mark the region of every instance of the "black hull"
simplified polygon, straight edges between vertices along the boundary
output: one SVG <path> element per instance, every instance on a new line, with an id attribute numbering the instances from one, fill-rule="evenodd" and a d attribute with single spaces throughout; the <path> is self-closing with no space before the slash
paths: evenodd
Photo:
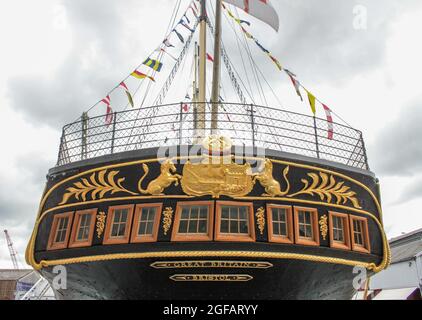
<path id="1" fill-rule="evenodd" d="M 162 270 L 152 268 L 151 264 L 161 260 L 153 259 L 131 259 L 89 263 L 72 265 L 68 267 L 68 289 L 56 291 L 56 295 L 58 299 L 75 300 L 85 299 L 128 300 L 330 300 L 335 299 L 350 300 L 355 292 L 352 284 L 354 276 L 353 267 L 331 264 L 318 263 L 307 261 L 265 259 L 265 262 L 271 263 L 273 267 L 266 269 L 242 269 L 238 270 L 222 268 L 202 269 L 198 272 L 197 268 L 171 269 Z M 176 274 L 213 275 L 215 279 L 219 275 L 248 275 L 254 278 L 248 281 L 200 281 L 178 282 L 169 279 Z M 55 275 L 49 267 L 41 273 L 51 281 Z M 195 258 L 182 260 L 199 261 Z M 205 260 L 200 261 L 216 261 L 215 259 Z M 230 261 L 246 261 L 234 259 Z"/>
<path id="2" fill-rule="evenodd" d="M 150 300 L 159 299 L 204 300 L 251 299 L 262 300 L 325 299 L 351 299 L 354 293 L 353 280 L 357 275 L 352 272 L 355 266 L 365 267 L 369 272 L 378 272 L 389 264 L 389 248 L 382 225 L 377 179 L 371 172 L 274 151 L 268 151 L 266 159 L 274 164 L 272 175 L 286 192 L 282 194 L 264 195 L 269 190 L 254 180 L 249 191 L 247 176 L 244 180 L 245 194 L 227 195 L 225 189 L 219 194 L 194 195 L 191 190 L 195 185 L 186 181 L 179 184 L 173 183 L 165 187 L 162 194 L 144 194 L 141 189 L 152 184 L 160 173 L 160 164 L 154 156 L 158 150 L 153 149 L 90 160 L 51 170 L 35 228 L 26 255 L 27 261 L 52 282 L 54 277 L 53 268 L 58 265 L 65 265 L 67 272 L 67 290 L 57 290 L 57 297 L 61 299 L 117 299 Z M 74 248 L 69 245 L 59 249 L 50 249 L 49 244 L 54 216 L 66 213 L 73 214 L 79 210 L 94 209 L 106 214 L 111 206 L 161 203 L 162 208 L 176 208 L 179 202 L 194 201 L 211 201 L 214 206 L 220 201 L 234 201 L 251 204 L 254 239 L 250 242 L 220 241 L 211 232 L 211 241 L 184 242 L 173 239 L 174 218 L 167 223 L 163 214 L 158 224 L 156 239 L 151 243 L 133 243 L 129 237 L 126 243 L 112 244 L 106 242 L 103 229 L 99 232 L 97 215 L 97 229 L 93 230 L 92 243 L 85 247 Z M 259 210 L 270 204 L 298 207 L 306 206 L 315 210 L 317 219 L 318 244 L 306 245 L 293 241 L 289 244 L 272 243 L 265 211 L 263 221 L 258 218 Z M 320 223 L 329 216 L 331 211 L 339 211 L 345 215 L 367 219 L 370 249 L 365 254 L 352 249 L 344 250 L 334 248 L 330 242 L 330 236 Z M 88 180 L 101 179 L 101 174 L 120 182 L 116 192 L 96 192 L 96 197 L 89 191 L 82 197 L 70 193 Z M 340 202 L 335 196 L 327 197 L 312 193 L 300 192 L 312 184 L 312 179 L 318 179 L 323 190 L 325 178 L 340 186 L 348 186 Z M 175 163 L 174 174 L 187 176 L 184 163 Z M 163 261 L 189 263 L 183 266 L 153 267 Z M 239 167 L 231 166 L 224 173 L 240 174 Z M 150 169 L 144 182 L 141 178 L 145 171 L 142 167 L 146 162 Z M 264 263 L 265 268 L 256 267 L 255 262 Z M 233 261 L 239 261 L 245 265 L 233 266 Z M 210 260 L 216 264 L 209 268 Z"/>

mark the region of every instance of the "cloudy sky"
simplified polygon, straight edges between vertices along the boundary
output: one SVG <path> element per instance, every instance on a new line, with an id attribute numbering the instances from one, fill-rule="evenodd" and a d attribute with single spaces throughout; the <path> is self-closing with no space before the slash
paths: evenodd
<path id="1" fill-rule="evenodd" d="M 0 1 L 0 109 L 2 122 L 0 128 L 2 151 L 0 159 L 0 230 L 8 228 L 23 265 L 24 252 L 33 224 L 48 168 L 55 166 L 61 129 L 64 124 L 72 121 L 102 97 L 147 57 L 163 40 L 176 0 L 42 0 L 38 0 Z M 294 71 L 308 88 L 353 126 L 363 131 L 367 146 L 371 168 L 381 180 L 385 225 L 389 238 L 422 227 L 422 93 L 420 88 L 422 69 L 422 48 L 418 33 L 422 28 L 422 2 L 418 0 L 272 0 L 281 20 L 279 33 L 240 12 L 239 14 L 253 23 L 249 30 L 288 68 Z M 308 105 L 300 103 L 285 76 L 277 72 L 272 64 L 258 51 L 253 51 L 255 61 L 262 69 L 278 96 L 283 108 L 309 114 Z M 0 267 L 12 267 L 3 233 L 0 237 Z M 225 34 L 225 44 L 235 64 L 241 62 L 229 29 Z M 189 4 L 190 0 L 181 0 L 182 12 Z M 175 85 L 183 88 L 186 84 L 182 81 Z"/>

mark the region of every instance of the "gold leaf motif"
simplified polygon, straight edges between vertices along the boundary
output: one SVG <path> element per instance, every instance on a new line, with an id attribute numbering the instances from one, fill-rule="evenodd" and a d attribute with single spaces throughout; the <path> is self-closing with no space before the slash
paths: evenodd
<path id="1" fill-rule="evenodd" d="M 104 231 L 105 225 L 106 215 L 104 212 L 100 212 L 97 216 L 96 229 L 98 239 L 100 239 L 100 238 Z"/>
<path id="2" fill-rule="evenodd" d="M 163 212 L 163 225 L 164 235 L 168 235 L 167 234 L 170 229 L 172 223 L 173 215 L 173 210 L 171 207 L 167 207 Z"/>
<path id="3" fill-rule="evenodd" d="M 117 179 L 117 183 L 115 180 L 116 175 L 119 174 L 119 171 L 111 171 L 106 175 L 107 170 L 102 170 L 98 174 L 94 173 L 88 178 L 82 178 L 81 181 L 74 183 L 72 187 L 67 188 L 60 205 L 66 204 L 73 195 L 77 200 L 87 201 L 87 197 L 90 195 L 91 200 L 101 199 L 108 193 L 115 194 L 113 193 L 122 192 L 127 193 L 133 195 L 137 195 L 137 193 L 132 192 L 124 188 L 122 184 L 125 180 L 125 178 Z"/>
<path id="4" fill-rule="evenodd" d="M 362 209 L 356 196 L 356 192 L 350 190 L 350 187 L 344 185 L 344 182 L 339 182 L 337 183 L 333 175 L 328 175 L 325 173 L 320 172 L 319 175 L 315 173 L 308 173 L 308 175 L 312 180 L 312 184 L 310 185 L 308 180 L 304 179 L 301 180 L 305 187 L 300 191 L 294 194 L 288 195 L 288 197 L 293 197 L 305 194 L 313 196 L 315 195 L 319 196 L 322 201 L 326 200 L 330 204 L 335 197 L 336 203 L 337 205 L 343 204 L 343 205 L 350 201 L 355 208 Z"/>
<path id="5" fill-rule="evenodd" d="M 328 221 L 327 215 L 322 215 L 319 221 L 320 229 L 321 234 L 323 238 L 323 240 L 326 240 L 328 232 L 328 225 L 327 221 Z"/>
<path id="6" fill-rule="evenodd" d="M 262 207 L 261 207 L 257 210 L 256 215 L 258 228 L 259 230 L 261 235 L 265 234 L 264 233 L 265 225 L 265 209 Z"/>

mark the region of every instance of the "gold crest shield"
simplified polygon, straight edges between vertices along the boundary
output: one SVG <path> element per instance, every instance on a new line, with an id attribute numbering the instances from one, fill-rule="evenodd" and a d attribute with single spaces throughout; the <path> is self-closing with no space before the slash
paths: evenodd
<path id="1" fill-rule="evenodd" d="M 181 180 L 181 185 L 184 192 L 189 195 L 196 196 L 212 195 L 214 198 L 218 198 L 223 195 L 232 197 L 243 196 L 247 195 L 252 191 L 254 183 L 251 173 L 251 166 L 247 163 L 243 165 L 236 164 L 232 160 L 228 163 L 214 163 L 211 161 L 208 163 L 192 163 L 189 161 L 184 165 L 183 172 L 183 176 Z"/>

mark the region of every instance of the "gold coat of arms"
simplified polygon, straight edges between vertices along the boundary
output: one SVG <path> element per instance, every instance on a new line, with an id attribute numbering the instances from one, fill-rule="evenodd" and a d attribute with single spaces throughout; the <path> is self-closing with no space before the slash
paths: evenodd
<path id="1" fill-rule="evenodd" d="M 218 198 L 223 195 L 232 197 L 245 196 L 251 192 L 254 185 L 251 167 L 249 163 L 241 165 L 237 164 L 230 160 L 229 164 L 222 161 L 219 163 L 214 163 L 214 161 L 195 163 L 189 161 L 184 165 L 183 176 L 181 180 L 181 184 L 184 192 L 189 195 L 196 196 L 212 195 L 214 198 Z"/>

